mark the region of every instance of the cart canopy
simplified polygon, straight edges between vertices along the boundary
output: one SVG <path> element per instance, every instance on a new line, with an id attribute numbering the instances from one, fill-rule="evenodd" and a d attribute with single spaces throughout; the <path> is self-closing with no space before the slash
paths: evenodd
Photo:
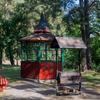
<path id="1" fill-rule="evenodd" d="M 51 44 L 51 48 L 77 48 L 81 49 L 82 48 L 86 49 L 87 48 L 84 42 L 83 42 L 82 38 L 76 37 L 55 37 L 55 38 Z"/>

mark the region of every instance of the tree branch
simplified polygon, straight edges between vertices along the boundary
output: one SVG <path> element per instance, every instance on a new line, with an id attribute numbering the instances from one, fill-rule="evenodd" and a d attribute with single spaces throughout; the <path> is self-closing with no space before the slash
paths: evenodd
<path id="1" fill-rule="evenodd" d="M 95 33 L 99 36 L 100 36 L 100 33 L 98 32 Z"/>
<path id="2" fill-rule="evenodd" d="M 95 4 L 99 1 L 95 0 L 92 2 L 91 3 L 89 6 L 89 9 L 91 9 L 91 7 L 95 6 Z"/>

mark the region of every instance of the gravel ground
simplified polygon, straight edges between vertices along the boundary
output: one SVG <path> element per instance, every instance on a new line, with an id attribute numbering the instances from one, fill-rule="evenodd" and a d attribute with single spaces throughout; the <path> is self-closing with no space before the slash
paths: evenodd
<path id="1" fill-rule="evenodd" d="M 83 92 L 79 95 L 72 95 L 60 96 L 56 96 L 56 91 L 54 87 L 52 87 L 39 83 L 31 81 L 23 80 L 24 81 L 19 81 L 12 83 L 11 82 L 3 93 L 0 93 L 0 98 L 1 96 L 0 100 L 85 100 L 83 99 L 90 100 L 100 100 L 100 91 L 94 90 L 96 89 L 88 88 L 84 88 L 83 86 L 82 91 Z"/>

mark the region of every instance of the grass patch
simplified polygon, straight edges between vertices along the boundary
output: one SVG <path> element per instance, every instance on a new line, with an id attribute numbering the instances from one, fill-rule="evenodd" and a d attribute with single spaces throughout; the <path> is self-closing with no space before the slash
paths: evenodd
<path id="1" fill-rule="evenodd" d="M 7 79 L 10 81 L 8 82 L 13 82 L 17 81 L 21 79 L 20 74 L 20 67 L 18 66 L 4 65 L 3 66 L 2 70 L 0 70 L 0 75 L 7 77 Z M 82 75 L 84 82 L 86 86 L 93 86 L 91 87 L 99 85 L 100 87 L 100 73 L 93 71 L 85 71 L 87 72 L 83 72 Z"/>
<path id="2" fill-rule="evenodd" d="M 12 66 L 8 65 L 10 66 L 6 65 L 8 66 L 3 66 L 1 71 L 0 69 L 0 75 L 3 76 L 8 77 L 6 78 L 10 81 L 8 82 L 13 82 L 19 80 L 20 80 L 20 67 L 18 66 Z"/>
<path id="3" fill-rule="evenodd" d="M 88 72 L 83 72 L 82 74 L 83 78 L 86 83 L 86 85 L 91 86 L 100 86 L 100 73 L 93 71 L 86 71 Z"/>

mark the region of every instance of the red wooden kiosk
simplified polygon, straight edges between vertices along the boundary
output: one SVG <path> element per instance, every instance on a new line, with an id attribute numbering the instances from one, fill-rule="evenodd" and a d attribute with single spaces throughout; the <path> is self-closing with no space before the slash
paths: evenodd
<path id="1" fill-rule="evenodd" d="M 55 37 L 54 36 L 50 31 L 48 27 L 48 25 L 46 21 L 44 16 L 42 15 L 41 14 L 41 18 L 38 25 L 36 27 L 34 31 L 34 33 L 32 33 L 32 35 L 24 37 L 21 40 L 21 49 L 22 47 L 21 52 L 22 50 L 21 55 L 21 77 L 24 78 L 41 79 L 41 80 L 50 79 L 55 79 L 56 77 L 56 49 L 54 49 L 50 48 L 50 44 L 51 44 Z M 58 68 L 61 72 L 63 64 L 62 62 L 61 62 L 63 58 L 62 56 L 63 52 L 63 51 L 61 48 L 58 52 L 59 61 L 58 62 Z"/>

